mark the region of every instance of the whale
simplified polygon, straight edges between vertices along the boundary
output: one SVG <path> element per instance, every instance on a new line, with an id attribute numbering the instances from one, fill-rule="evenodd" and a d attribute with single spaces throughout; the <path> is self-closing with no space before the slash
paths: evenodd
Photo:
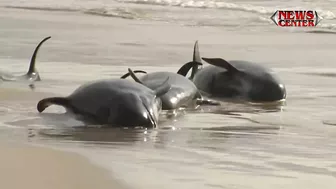
<path id="1" fill-rule="evenodd" d="M 196 40 L 194 47 L 194 54 L 197 58 L 192 61 L 185 64 L 179 69 L 177 73 L 186 77 L 191 68 L 192 72 L 189 78 L 195 85 L 201 91 L 202 95 L 214 98 L 249 101 L 249 102 L 258 103 L 281 101 L 285 101 L 286 97 L 286 89 L 285 85 L 275 73 L 271 69 L 256 63 L 250 61 L 238 60 L 232 60 L 228 61 L 222 58 L 212 58 L 200 57 L 198 42 Z M 208 63 L 210 65 L 203 66 L 202 60 Z"/>
<path id="2" fill-rule="evenodd" d="M 41 113 L 48 107 L 52 105 L 56 105 L 64 107 L 66 109 L 66 113 L 70 113 L 75 116 L 76 119 L 82 121 L 87 124 L 97 124 L 112 127 L 135 127 L 156 128 L 159 120 L 159 115 L 162 109 L 162 103 L 160 97 L 170 90 L 170 86 L 168 83 L 169 77 L 163 83 L 153 90 L 139 83 L 130 80 L 120 79 L 106 79 L 93 81 L 82 85 L 75 90 L 69 95 L 65 97 L 50 97 L 40 100 L 37 104 L 37 110 Z"/>
<path id="3" fill-rule="evenodd" d="M 154 90 L 165 78 L 170 77 L 168 82 L 171 87 L 168 92 L 161 96 L 162 106 L 162 110 L 172 110 L 180 108 L 196 108 L 200 105 L 220 105 L 220 103 L 216 101 L 210 99 L 206 99 L 202 97 L 202 96 L 193 82 L 187 78 L 179 74 L 172 72 L 161 71 L 157 72 L 148 73 L 143 70 L 133 70 L 135 71 L 130 70 L 129 72 L 121 76 L 121 79 L 125 79 L 130 76 L 137 82 L 142 84 Z M 141 73 L 146 74 L 138 78 L 134 73 Z"/>
<path id="4" fill-rule="evenodd" d="M 35 49 L 31 58 L 29 68 L 27 73 L 23 75 L 16 76 L 12 74 L 2 71 L 0 71 L 0 80 L 5 81 L 30 81 L 34 82 L 37 81 L 41 81 L 41 78 L 39 73 L 36 68 L 36 60 L 37 54 L 40 48 L 44 42 L 51 38 L 51 36 L 47 36 L 49 37 L 46 37 L 41 41 L 40 42 Z"/>

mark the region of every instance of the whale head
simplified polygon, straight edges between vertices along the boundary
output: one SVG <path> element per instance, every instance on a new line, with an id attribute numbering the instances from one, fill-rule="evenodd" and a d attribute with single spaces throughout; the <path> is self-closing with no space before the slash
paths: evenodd
<path id="1" fill-rule="evenodd" d="M 220 58 L 201 58 L 205 61 L 214 66 L 226 69 L 217 74 L 214 78 L 213 82 L 214 89 L 216 93 L 227 92 L 231 93 L 233 97 L 234 95 L 242 98 L 247 99 L 252 102 L 269 102 L 282 100 L 286 100 L 286 89 L 284 83 L 270 70 L 264 67 L 245 61 L 232 61 L 228 62 Z"/>
<path id="2" fill-rule="evenodd" d="M 134 123 L 141 123 L 142 125 L 146 125 L 156 127 L 159 119 L 159 114 L 162 109 L 162 102 L 161 97 L 167 93 L 171 89 L 171 85 L 168 83 L 169 77 L 162 83 L 160 84 L 153 90 L 144 85 L 141 81 L 134 73 L 131 69 L 128 69 L 130 76 L 138 83 L 150 90 L 150 93 L 131 93 L 127 94 L 124 99 L 126 105 L 122 109 L 127 112 L 129 112 L 124 115 L 132 115 L 127 118 L 131 125 Z"/>
<path id="3" fill-rule="evenodd" d="M 246 74 L 246 78 L 243 81 L 250 85 L 250 89 L 247 94 L 247 95 L 250 100 L 254 102 L 269 102 L 274 101 L 285 100 L 286 98 L 286 87 L 276 75 L 268 72 L 264 72 L 262 75 Z"/>
<path id="4" fill-rule="evenodd" d="M 129 93 L 125 93 L 123 99 L 119 102 L 120 104 L 118 111 L 118 115 L 126 115 L 124 116 L 119 116 L 117 119 L 116 124 L 119 125 L 138 126 L 149 127 L 156 128 L 159 120 L 159 112 L 161 111 L 162 103 L 159 97 L 154 94 L 153 95 L 143 94 Z"/>

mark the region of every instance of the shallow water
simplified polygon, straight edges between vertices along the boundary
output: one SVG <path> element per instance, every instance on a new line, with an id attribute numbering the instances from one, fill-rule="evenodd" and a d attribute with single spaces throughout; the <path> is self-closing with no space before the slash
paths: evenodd
<path id="1" fill-rule="evenodd" d="M 0 97 L 0 138 L 48 145 L 81 153 L 96 163 L 106 168 L 132 188 L 254 188 L 334 188 L 336 184 L 336 119 L 334 115 L 336 104 L 335 86 L 336 76 L 336 35 L 320 31 L 335 31 L 336 1 L 283 1 L 278 4 L 270 1 L 223 1 L 215 3 L 210 1 L 136 1 L 86 1 L 82 0 L 42 1 L 1 1 L 0 3 L 0 44 L 2 48 L 0 55 L 1 69 L 17 74 L 25 73 L 28 68 L 29 59 L 37 43 L 46 36 L 53 36 L 40 49 L 37 66 L 43 81 L 36 84 L 36 90 L 31 92 L 26 83 L 2 83 Z M 206 107 L 194 112 L 179 111 L 177 116 L 167 119 L 163 113 L 159 129 L 154 130 L 130 129 L 83 128 L 83 123 L 61 114 L 65 110 L 59 107 L 51 107 L 43 114 L 38 114 L 36 108 L 37 101 L 48 96 L 69 94 L 82 83 L 96 79 L 118 77 L 127 71 L 128 67 L 150 71 L 177 71 L 182 64 L 191 60 L 193 44 L 198 39 L 201 55 L 205 57 L 222 57 L 229 60 L 237 59 L 254 61 L 272 68 L 286 84 L 288 96 L 285 106 L 258 106 L 225 102 L 221 107 Z M 325 18 L 315 30 L 296 30 L 277 28 L 268 18 L 279 7 L 298 7 L 317 8 Z"/>

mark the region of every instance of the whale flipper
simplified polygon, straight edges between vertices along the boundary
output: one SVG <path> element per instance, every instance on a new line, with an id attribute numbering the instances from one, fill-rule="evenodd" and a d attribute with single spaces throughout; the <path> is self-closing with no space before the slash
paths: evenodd
<path id="1" fill-rule="evenodd" d="M 41 79 L 37 70 L 36 69 L 36 57 L 39 49 L 44 42 L 51 38 L 51 36 L 47 36 L 49 37 L 44 38 L 37 46 L 35 49 L 33 54 L 31 58 L 29 69 L 27 73 L 26 72 L 26 76 L 28 76 L 30 78 L 34 77 L 35 74 L 35 76 L 37 81 L 40 81 Z"/>
<path id="2" fill-rule="evenodd" d="M 220 67 L 225 69 L 229 72 L 227 73 L 235 73 L 239 72 L 239 70 L 233 66 L 228 62 L 226 60 L 219 58 L 203 58 L 205 57 L 201 58 L 208 63 L 214 66 Z"/>
<path id="3" fill-rule="evenodd" d="M 197 105 L 208 105 L 219 106 L 222 104 L 218 101 L 217 101 L 209 99 L 197 99 L 196 102 Z"/>
<path id="4" fill-rule="evenodd" d="M 195 100 L 196 105 L 208 105 L 219 106 L 222 104 L 219 101 L 208 99 L 203 98 L 202 92 L 200 91 L 198 91 L 195 97 L 196 102 Z"/>
<path id="5" fill-rule="evenodd" d="M 189 62 L 183 65 L 177 72 L 177 74 L 179 74 L 183 76 L 186 76 L 187 74 L 190 70 L 192 67 L 194 70 L 195 66 L 197 69 L 197 66 L 202 65 L 203 65 L 202 63 L 191 61 L 193 62 Z M 192 74 L 191 78 L 193 78 L 194 73 L 195 75 L 194 71 L 192 71 Z"/>
<path id="6" fill-rule="evenodd" d="M 43 112 L 45 109 L 51 105 L 57 105 L 65 107 L 65 108 L 69 106 L 69 100 L 67 98 L 61 97 L 53 97 L 49 98 L 46 98 L 39 101 L 37 105 L 37 109 L 39 112 Z"/>
<path id="7" fill-rule="evenodd" d="M 142 73 L 147 74 L 147 72 L 142 70 L 135 70 L 132 72 L 137 73 Z M 130 77 L 130 73 L 129 72 L 120 77 L 122 79 L 124 79 L 128 77 L 129 75 Z"/>

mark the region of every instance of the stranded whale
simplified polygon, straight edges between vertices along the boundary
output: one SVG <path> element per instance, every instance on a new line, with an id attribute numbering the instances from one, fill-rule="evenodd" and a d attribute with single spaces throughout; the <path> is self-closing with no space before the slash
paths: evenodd
<path id="1" fill-rule="evenodd" d="M 184 76 L 186 76 L 190 69 L 193 68 L 190 78 L 201 92 L 207 96 L 215 98 L 223 98 L 247 100 L 253 102 L 269 102 L 282 100 L 286 100 L 286 90 L 285 86 L 275 74 L 273 74 L 271 70 L 258 64 L 247 61 L 235 60 L 227 61 L 220 58 L 201 58 L 211 65 L 204 67 L 199 67 L 199 63 L 201 63 L 197 40 L 194 46 L 194 56 L 199 57 L 190 62 L 182 66 L 178 73 Z"/>
<path id="2" fill-rule="evenodd" d="M 168 92 L 161 96 L 162 104 L 162 110 L 171 110 L 176 109 L 182 107 L 194 107 L 198 105 L 220 105 L 220 103 L 213 101 L 209 99 L 203 99 L 197 88 L 193 82 L 179 74 L 171 72 L 162 72 L 164 71 L 158 72 L 148 73 L 142 70 L 135 70 L 133 73 L 131 69 L 130 72 L 120 77 L 124 79 L 131 75 L 134 80 L 154 90 L 165 78 L 170 77 L 168 82 L 171 87 Z M 135 73 L 145 73 L 145 75 L 139 78 L 135 77 Z"/>
<path id="3" fill-rule="evenodd" d="M 160 97 L 166 93 L 171 88 L 167 81 L 168 79 L 154 90 L 136 82 L 123 79 L 119 79 L 99 80 L 85 84 L 76 89 L 73 93 L 66 97 L 53 97 L 40 100 L 37 105 L 38 112 L 43 112 L 47 107 L 53 104 L 63 106 L 67 111 L 75 114 L 79 120 L 83 121 L 90 124 L 100 124 L 114 126 L 134 127 L 138 126 L 149 127 L 157 127 L 159 114 L 162 108 L 162 103 Z"/>

